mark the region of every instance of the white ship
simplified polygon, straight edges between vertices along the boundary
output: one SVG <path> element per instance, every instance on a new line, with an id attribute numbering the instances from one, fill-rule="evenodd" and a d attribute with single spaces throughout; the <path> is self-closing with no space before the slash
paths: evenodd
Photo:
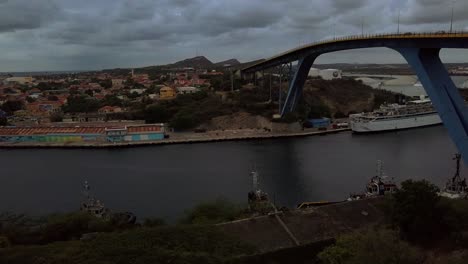
<path id="1" fill-rule="evenodd" d="M 358 133 L 375 132 L 405 129 L 436 125 L 442 123 L 441 119 L 437 112 L 433 107 L 431 101 L 428 99 L 422 98 L 419 100 L 409 101 L 406 105 L 396 104 L 383 105 L 378 109 L 373 112 L 356 114 L 350 115 L 350 123 L 352 131 Z"/>

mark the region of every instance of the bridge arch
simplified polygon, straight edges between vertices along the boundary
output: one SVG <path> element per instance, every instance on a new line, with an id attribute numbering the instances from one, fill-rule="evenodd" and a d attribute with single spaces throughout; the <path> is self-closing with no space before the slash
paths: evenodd
<path id="1" fill-rule="evenodd" d="M 451 138 L 464 158 L 465 162 L 468 166 L 468 110 L 464 102 L 441 60 L 439 55 L 442 48 L 449 48 L 468 49 L 468 32 L 457 32 L 453 33 L 416 33 L 369 35 L 352 36 L 325 41 L 302 46 L 288 51 L 241 70 L 244 74 L 258 71 L 294 61 L 298 61 L 298 67 L 290 84 L 286 101 L 280 115 L 293 111 L 302 95 L 302 90 L 309 71 L 317 57 L 323 54 L 337 51 L 377 47 L 384 47 L 392 49 L 400 53 L 414 70 L 446 127 Z"/>

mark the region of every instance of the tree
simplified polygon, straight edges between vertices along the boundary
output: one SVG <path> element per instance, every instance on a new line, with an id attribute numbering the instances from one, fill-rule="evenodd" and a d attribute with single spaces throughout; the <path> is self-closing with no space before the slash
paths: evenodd
<path id="1" fill-rule="evenodd" d="M 47 83 L 43 82 L 39 82 L 36 87 L 40 90 L 42 91 L 47 90 L 49 89 L 49 85 Z"/>
<path id="2" fill-rule="evenodd" d="M 112 80 L 110 79 L 105 79 L 107 80 L 103 80 L 99 82 L 99 85 L 105 89 L 113 88 L 112 87 Z"/>
<path id="3" fill-rule="evenodd" d="M 145 119 L 147 123 L 163 123 L 168 122 L 170 117 L 170 113 L 166 110 L 166 108 L 160 105 L 148 105 L 150 106 L 146 107 L 144 115 L 145 115 Z"/>
<path id="4" fill-rule="evenodd" d="M 19 110 L 24 109 L 24 102 L 22 101 L 11 101 L 9 100 L 7 101 L 1 105 L 0 109 L 1 109 L 6 112 L 6 113 L 11 114 L 16 111 Z"/>
<path id="5" fill-rule="evenodd" d="M 438 203 L 440 199 L 438 187 L 425 180 L 419 181 L 408 180 L 401 183 L 402 188 L 394 194 L 392 217 L 393 223 L 398 226 L 402 235 L 409 240 L 415 242 L 425 242 L 432 241 L 436 238 L 446 234 L 446 227 L 442 220 L 443 216 Z"/>
<path id="6" fill-rule="evenodd" d="M 130 93 L 126 96 L 128 96 L 128 98 L 133 99 L 138 98 L 140 96 L 139 93 L 138 93 L 134 91 L 135 92 Z"/>
<path id="7" fill-rule="evenodd" d="M 334 115 L 334 118 L 346 118 L 347 116 L 342 112 L 338 110 Z"/>
<path id="8" fill-rule="evenodd" d="M 232 221 L 241 216 L 244 212 L 243 208 L 228 201 L 224 199 L 220 198 L 214 202 L 204 203 L 200 204 L 191 210 L 187 212 L 185 218 L 181 219 L 180 223 L 187 224 L 214 224 Z"/>
<path id="9" fill-rule="evenodd" d="M 187 130 L 192 128 L 196 126 L 197 122 L 194 120 L 194 116 L 188 113 L 178 112 L 170 122 L 170 126 L 175 129 L 178 130 Z"/>
<path id="10" fill-rule="evenodd" d="M 32 103 L 36 101 L 36 99 L 32 97 L 28 96 L 27 95 L 26 100 L 28 103 Z"/>
<path id="11" fill-rule="evenodd" d="M 222 90 L 222 88 L 223 80 L 220 78 L 215 78 L 211 79 L 210 83 L 214 90 Z"/>
<path id="12" fill-rule="evenodd" d="M 368 263 L 391 264 L 395 263 L 404 264 L 422 263 L 423 259 L 423 255 L 416 249 L 412 247 L 407 243 L 400 240 L 396 232 L 388 230 L 374 230 L 370 229 L 363 232 L 357 232 L 339 237 L 335 245 L 327 248 L 318 255 L 321 263 L 328 264 L 353 264 Z"/>
<path id="13" fill-rule="evenodd" d="M 69 96 L 67 100 L 67 104 L 63 106 L 63 112 L 80 113 L 84 113 L 93 112 L 97 111 L 100 107 L 100 104 L 98 100 L 83 95 L 80 95 L 76 96 Z"/>
<path id="14" fill-rule="evenodd" d="M 102 103 L 103 106 L 107 106 L 105 105 L 112 106 L 122 106 L 122 100 L 115 95 L 106 95 L 103 100 Z"/>
<path id="15" fill-rule="evenodd" d="M 88 96 L 93 97 L 94 93 L 93 90 L 89 89 L 88 88 L 85 92 L 85 94 L 90 95 Z"/>
<path id="16" fill-rule="evenodd" d="M 308 116 L 308 118 L 314 118 L 331 117 L 331 112 L 328 106 L 319 99 L 318 101 L 310 106 L 310 110 Z"/>
<path id="17" fill-rule="evenodd" d="M 8 122 L 6 117 L 0 117 L 0 126 L 4 126 L 8 125 Z"/>
<path id="18" fill-rule="evenodd" d="M 63 115 L 60 113 L 54 113 L 50 115 L 50 121 L 53 122 L 62 122 L 63 120 Z"/>
<path id="19" fill-rule="evenodd" d="M 60 99 L 55 95 L 49 95 L 48 98 L 49 101 L 57 101 Z"/>

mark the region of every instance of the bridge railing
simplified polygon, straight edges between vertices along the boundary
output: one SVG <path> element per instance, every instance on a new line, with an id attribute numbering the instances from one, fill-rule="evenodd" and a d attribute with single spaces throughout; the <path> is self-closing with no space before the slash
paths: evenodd
<path id="1" fill-rule="evenodd" d="M 319 45 L 336 42 L 354 40 L 359 40 L 381 38 L 415 38 L 428 37 L 426 38 L 439 37 L 468 36 L 468 31 L 454 31 L 450 32 L 440 31 L 435 32 L 416 32 L 394 33 L 367 34 L 349 35 L 350 36 L 336 37 L 331 39 L 327 39 L 310 43 L 308 44 L 302 45 L 287 52 L 286 53 L 306 47 L 316 46 Z"/>
<path id="2" fill-rule="evenodd" d="M 327 39 L 306 44 L 289 50 L 267 59 L 242 70 L 245 70 L 261 65 L 269 61 L 273 60 L 302 49 L 327 44 L 353 40 L 361 40 L 383 38 L 383 39 L 396 38 L 424 38 L 457 37 L 468 37 L 468 31 L 454 31 L 450 32 L 440 31 L 434 32 L 415 32 L 393 33 L 368 34 L 364 34 L 352 35 L 348 36 L 336 37 L 332 39 Z"/>

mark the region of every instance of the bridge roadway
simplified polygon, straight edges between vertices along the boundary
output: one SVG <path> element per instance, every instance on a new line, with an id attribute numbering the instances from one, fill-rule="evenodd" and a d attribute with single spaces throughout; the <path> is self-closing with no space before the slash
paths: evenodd
<path id="1" fill-rule="evenodd" d="M 415 71 L 447 129 L 451 138 L 464 158 L 465 164 L 468 165 L 468 112 L 464 102 L 441 60 L 439 56 L 441 48 L 449 48 L 468 49 L 468 32 L 459 32 L 447 33 L 415 33 L 364 35 L 345 37 L 305 45 L 285 52 L 250 66 L 242 70 L 243 75 L 282 65 L 298 60 L 298 67 L 290 83 L 286 100 L 282 108 L 281 115 L 294 110 L 302 95 L 302 90 L 309 71 L 316 58 L 323 54 L 338 51 L 364 48 L 385 47 L 395 50 L 401 54 Z"/>

